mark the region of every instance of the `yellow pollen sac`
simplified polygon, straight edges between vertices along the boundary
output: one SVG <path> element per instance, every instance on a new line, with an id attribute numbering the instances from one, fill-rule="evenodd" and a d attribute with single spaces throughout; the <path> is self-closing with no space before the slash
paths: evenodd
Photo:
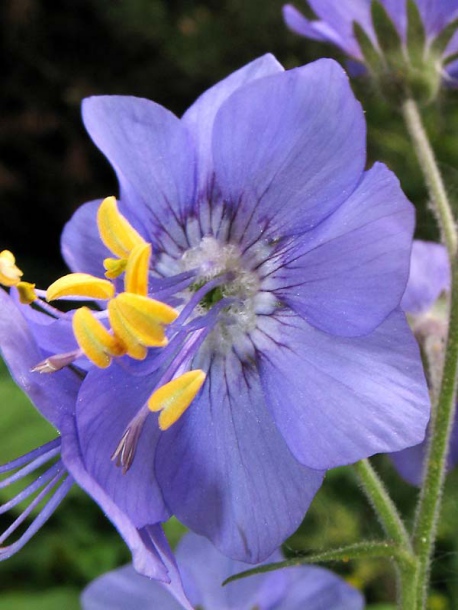
<path id="1" fill-rule="evenodd" d="M 112 335 L 103 325 L 100 321 L 95 318 L 88 307 L 82 307 L 75 312 L 73 319 L 73 331 L 76 339 L 80 347 L 87 357 L 97 366 L 101 368 L 107 368 L 111 362 L 111 356 L 123 356 L 126 352 L 126 347 L 118 337 Z"/>
<path id="2" fill-rule="evenodd" d="M 73 273 L 61 277 L 48 287 L 46 294 L 47 301 L 58 299 L 65 296 L 69 296 L 73 297 L 77 296 L 86 297 L 89 299 L 101 299 L 105 300 L 113 297 L 115 292 L 114 285 L 108 280 L 96 277 L 89 274 L 81 273 Z"/>
<path id="3" fill-rule="evenodd" d="M 127 293 L 123 293 L 108 303 L 109 320 L 114 332 L 122 339 L 127 346 L 129 355 L 135 358 L 143 359 L 133 354 L 137 345 L 152 347 L 162 347 L 166 346 L 168 342 L 163 325 L 158 322 L 155 316 L 148 315 L 148 312 L 136 312 L 132 315 L 126 315 L 122 308 L 122 304 L 120 297 Z"/>
<path id="4" fill-rule="evenodd" d="M 125 259 L 107 258 L 103 260 L 103 265 L 106 271 L 104 276 L 110 279 L 114 279 L 120 276 L 125 270 L 127 265 L 127 260 Z"/>
<path id="5" fill-rule="evenodd" d="M 0 254 L 0 284 L 9 287 L 17 285 L 21 278 L 23 273 L 15 264 L 15 257 L 11 252 L 7 250 L 3 250 Z"/>
<path id="6" fill-rule="evenodd" d="M 113 331 L 118 338 L 125 344 L 128 356 L 138 360 L 143 360 L 147 354 L 147 347 L 143 344 L 139 342 L 137 335 L 132 328 L 126 321 L 119 312 L 117 307 L 116 300 L 113 300 L 108 303 L 109 320 Z M 164 331 L 162 327 L 157 327 L 157 336 L 154 337 L 153 346 L 165 346 L 167 342 Z"/>
<path id="7" fill-rule="evenodd" d="M 205 381 L 206 375 L 202 370 L 189 371 L 167 383 L 156 390 L 151 396 L 148 401 L 148 407 L 152 412 L 161 411 L 158 421 L 161 430 L 166 430 L 178 420 L 190 405 L 196 396 Z"/>
<path id="8" fill-rule="evenodd" d="M 169 324 L 176 320 L 178 316 L 178 311 L 166 304 L 160 301 L 137 294 L 128 292 L 124 292 L 115 297 L 121 313 L 129 320 L 133 326 L 140 328 L 145 324 L 148 324 L 153 321 L 157 324 Z"/>
<path id="9" fill-rule="evenodd" d="M 122 259 L 127 259 L 134 246 L 146 242 L 136 230 L 135 230 L 124 216 L 120 214 L 115 197 L 111 196 L 103 200 L 99 207 L 97 215 L 97 223 L 100 236 L 106 247 L 117 256 Z"/>
<path id="10" fill-rule="evenodd" d="M 38 298 L 35 291 L 35 285 L 27 282 L 19 281 L 16 287 L 18 291 L 19 295 L 19 299 L 22 304 L 28 305 L 35 301 Z"/>
<path id="11" fill-rule="evenodd" d="M 149 266 L 151 255 L 151 245 L 147 243 L 135 245 L 129 256 L 126 268 L 125 279 L 124 278 L 125 291 L 146 297 L 148 293 L 148 284 Z"/>

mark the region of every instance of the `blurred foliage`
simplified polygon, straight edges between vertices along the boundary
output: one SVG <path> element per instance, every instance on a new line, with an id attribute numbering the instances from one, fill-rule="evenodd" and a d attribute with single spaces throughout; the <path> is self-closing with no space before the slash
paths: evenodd
<path id="1" fill-rule="evenodd" d="M 0 196 L 1 204 L 0 247 L 15 251 L 26 278 L 44 285 L 66 271 L 59 249 L 59 234 L 74 210 L 85 201 L 118 193 L 114 173 L 86 134 L 80 118 L 80 100 L 92 94 L 127 94 L 151 98 L 180 115 L 202 91 L 237 68 L 270 51 L 289 69 L 326 55 L 344 63 L 345 59 L 332 47 L 303 39 L 286 30 L 281 17 L 282 0 L 95 0 L 2 0 L 0 7 Z M 76 486 L 44 527 L 19 554 L 0 565 L 0 610 L 78 608 L 78 593 L 93 578 L 128 561 L 130 556 L 120 537 L 95 504 Z M 331 470 L 298 532 L 284 546 L 288 557 L 300 552 L 353 542 L 362 536 L 377 537 L 382 533 L 349 468 Z M 428 207 L 426 191 L 398 110 L 389 108 L 374 95 L 367 80 L 361 78 L 351 82 L 365 110 L 368 124 L 368 166 L 378 159 L 387 163 L 398 175 L 405 192 L 417 208 L 417 237 L 437 240 L 436 227 Z M 0 462 L 4 462 L 54 437 L 55 432 L 35 411 L 25 396 L 16 388 L 4 368 L 0 370 L 0 404 L 2 408 Z M 432 610 L 458 610 L 458 536 L 455 510 L 458 502 L 458 471 L 449 475 L 433 573 Z M 437 104 L 425 110 L 425 121 L 454 201 L 458 201 L 458 147 L 452 125 L 458 125 L 457 92 L 443 91 Z M 329 566 L 364 591 L 373 610 L 391 610 L 394 597 L 394 574 L 388 562 L 364 560 Z M 378 456 L 374 461 L 410 522 L 417 492 L 400 479 L 386 457 Z M 173 547 L 186 529 L 173 518 L 165 527 Z M 9 524 L 8 515 L 0 518 L 1 530 Z M 0 492 L 0 500 L 5 500 L 7 492 Z"/>

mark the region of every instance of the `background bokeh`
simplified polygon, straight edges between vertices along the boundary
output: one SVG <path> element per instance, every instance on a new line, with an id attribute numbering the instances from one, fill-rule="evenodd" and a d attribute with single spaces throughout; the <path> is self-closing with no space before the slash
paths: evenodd
<path id="1" fill-rule="evenodd" d="M 281 17 L 282 0 L 1 0 L 0 9 L 0 248 L 13 250 L 26 280 L 43 287 L 67 271 L 59 251 L 60 230 L 81 202 L 118 193 L 114 173 L 87 136 L 80 117 L 81 99 L 93 94 L 126 94 L 150 98 L 180 115 L 202 91 L 237 68 L 269 51 L 288 69 L 324 56 L 346 61 L 334 48 L 300 38 L 287 30 Z M 75 487 L 52 518 L 21 553 L 0 565 L 0 610 L 79 608 L 78 593 L 91 579 L 130 560 L 125 546 L 97 506 Z M 353 542 L 363 536 L 376 537 L 381 533 L 350 469 L 337 469 L 329 473 L 298 533 L 284 547 L 290 557 L 297 552 Z M 417 208 L 417 238 L 438 239 L 422 178 L 397 109 L 391 109 L 374 93 L 365 79 L 353 81 L 355 93 L 365 108 L 368 125 L 368 165 L 381 159 L 397 173 L 405 192 Z M 4 366 L 0 371 L 0 464 L 53 437 L 55 433 L 11 382 Z M 457 473 L 450 474 L 433 575 L 432 610 L 458 609 L 458 578 Z M 458 91 L 444 91 L 437 104 L 424 110 L 426 123 L 453 200 L 458 199 Z M 385 602 L 376 608 L 387 610 L 394 599 L 394 580 L 390 565 L 381 560 L 330 565 L 364 591 L 369 602 Z M 399 478 L 386 458 L 381 455 L 374 460 L 410 520 L 417 492 Z M 185 528 L 173 520 L 165 526 L 173 545 Z M 11 522 L 9 515 L 0 517 L 0 530 Z M 0 503 L 10 497 L 10 490 L 0 490 Z"/>

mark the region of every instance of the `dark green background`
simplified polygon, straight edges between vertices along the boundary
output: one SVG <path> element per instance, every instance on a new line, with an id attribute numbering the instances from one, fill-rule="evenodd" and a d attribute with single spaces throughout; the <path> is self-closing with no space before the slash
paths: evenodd
<path id="1" fill-rule="evenodd" d="M 180 115 L 202 91 L 237 68 L 267 52 L 272 52 L 288 69 L 324 56 L 345 60 L 334 48 L 294 36 L 283 24 L 280 0 L 58 0 L 2 0 L 0 7 L 0 213 L 0 248 L 14 251 L 27 280 L 44 286 L 66 271 L 59 250 L 59 232 L 72 213 L 82 202 L 118 192 L 113 172 L 88 137 L 80 119 L 80 102 L 86 96 L 96 94 L 127 94 L 151 98 Z M 78 608 L 77 594 L 92 578 L 129 560 L 128 552 L 103 514 L 80 490 L 74 489 L 54 516 L 20 554 L 0 565 L 0 610 Z M 339 469 L 330 473 L 297 535 L 285 547 L 285 553 L 353 542 L 364 535 L 376 536 L 381 533 L 349 470 Z M 437 236 L 422 178 L 397 109 L 390 108 L 375 95 L 365 78 L 353 82 L 355 92 L 365 108 L 368 124 L 368 166 L 381 159 L 397 173 L 405 192 L 417 208 L 417 237 L 436 240 Z M 0 461 L 10 459 L 55 435 L 11 382 L 4 368 L 0 373 Z M 451 473 L 433 574 L 434 594 L 430 605 L 433 610 L 458 608 L 457 474 Z M 443 91 L 437 104 L 424 110 L 424 118 L 454 201 L 458 195 L 457 92 Z M 368 561 L 332 566 L 362 588 L 370 602 L 393 602 L 394 582 L 390 566 L 382 561 Z M 375 460 L 406 515 L 411 515 L 417 491 L 402 482 L 384 456 Z M 174 544 L 184 529 L 173 520 L 166 527 Z M 8 517 L 1 517 L 2 530 L 9 522 Z M 8 498 L 8 491 L 0 493 L 0 501 Z"/>

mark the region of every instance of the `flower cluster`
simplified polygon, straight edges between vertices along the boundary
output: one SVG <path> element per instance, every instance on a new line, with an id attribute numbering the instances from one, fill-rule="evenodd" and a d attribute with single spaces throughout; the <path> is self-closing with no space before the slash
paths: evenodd
<path id="1" fill-rule="evenodd" d="M 90 97 L 83 102 L 83 119 L 90 136 L 117 172 L 121 197 L 85 203 L 65 226 L 61 251 L 72 272 L 42 291 L 24 282 L 10 252 L 0 257 L 0 278 L 11 292 L 0 291 L 0 348 L 14 378 L 61 435 L 55 441 L 3 467 L 4 472 L 20 470 L 6 478 L 5 486 L 47 462 L 51 488 L 65 479 L 26 533 L 2 551 L 5 558 L 20 548 L 47 519 L 74 480 L 98 502 L 131 547 L 136 571 L 171 584 L 178 600 L 186 604 L 176 567 L 160 526 L 172 514 L 231 558 L 252 563 L 263 561 L 299 526 L 328 469 L 351 463 L 377 453 L 398 451 L 422 442 L 429 417 L 430 403 L 418 347 L 400 306 L 408 274 L 415 213 L 392 172 L 380 163 L 366 171 L 366 138 L 364 114 L 339 63 L 326 59 L 286 72 L 270 54 L 245 66 L 202 95 L 181 119 L 151 101 L 132 97 Z M 63 312 L 48 302 L 68 298 L 72 305 Z M 39 481 L 11 502 L 19 502 L 41 486 Z"/>
<path id="2" fill-rule="evenodd" d="M 330 43 L 338 47 L 353 60 L 364 66 L 379 83 L 381 92 L 385 95 L 396 97 L 410 95 L 422 101 L 431 101 L 437 94 L 441 81 L 453 86 L 458 85 L 458 0 L 440 0 L 432 2 L 427 0 L 307 0 L 318 19 L 308 19 L 289 3 L 283 7 L 284 20 L 291 30 L 308 38 Z"/>

